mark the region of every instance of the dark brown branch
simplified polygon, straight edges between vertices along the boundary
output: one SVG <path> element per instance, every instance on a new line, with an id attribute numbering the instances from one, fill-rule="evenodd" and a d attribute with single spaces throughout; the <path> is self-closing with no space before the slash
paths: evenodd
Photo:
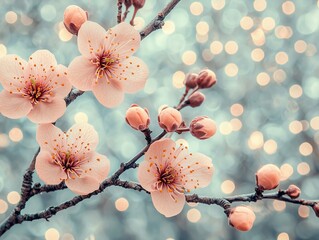
<path id="1" fill-rule="evenodd" d="M 164 20 L 166 17 L 175 7 L 181 0 L 173 0 L 160 12 L 159 12 L 157 16 L 140 32 L 141 38 L 142 39 L 143 39 L 149 35 L 151 33 L 156 30 L 161 29 L 164 24 Z"/>
<path id="2" fill-rule="evenodd" d="M 281 201 L 312 207 L 319 201 L 313 201 L 301 199 L 291 199 L 287 197 L 282 196 L 282 192 L 279 190 L 278 192 L 268 193 L 257 198 L 255 192 L 250 194 L 239 195 L 230 197 L 220 198 L 205 197 L 201 197 L 196 194 L 190 195 L 186 195 L 186 202 L 200 203 L 210 205 L 214 204 L 219 206 L 226 210 L 231 207 L 231 203 L 236 202 L 255 202 L 261 200 L 267 199 L 271 199 Z M 78 196 L 57 206 L 49 208 L 41 212 L 33 214 L 26 214 L 21 216 L 16 220 L 15 224 L 21 223 L 25 221 L 31 221 L 39 219 L 45 219 L 47 220 L 51 217 L 55 215 L 59 212 L 68 208 L 75 206 L 82 201 L 91 197 L 98 194 L 108 187 L 112 186 L 116 186 L 137 191 L 142 191 L 150 194 L 149 192 L 142 188 L 142 186 L 137 183 L 126 181 L 122 181 L 118 179 L 114 180 L 112 178 L 109 178 L 101 185 L 100 189 L 90 194 L 83 196 Z"/>
<path id="3" fill-rule="evenodd" d="M 66 105 L 67 106 L 74 101 L 77 97 L 81 96 L 81 95 L 85 92 L 80 90 L 74 89 L 72 90 L 71 91 L 65 99 Z"/>

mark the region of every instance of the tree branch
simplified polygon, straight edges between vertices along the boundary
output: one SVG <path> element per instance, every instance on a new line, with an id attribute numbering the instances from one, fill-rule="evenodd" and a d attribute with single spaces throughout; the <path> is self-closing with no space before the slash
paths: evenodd
<path id="1" fill-rule="evenodd" d="M 149 35 L 151 33 L 159 29 L 161 29 L 164 24 L 164 20 L 166 17 L 175 7 L 181 0 L 173 0 L 160 12 L 159 12 L 157 16 L 140 32 L 141 38 L 142 39 L 143 39 Z"/>
<path id="2" fill-rule="evenodd" d="M 269 199 L 292 203 L 312 207 L 319 201 L 317 200 L 291 199 L 282 195 L 282 191 L 280 190 L 277 192 L 269 193 L 262 195 L 258 198 L 256 198 L 256 192 L 248 194 L 234 196 L 221 198 L 205 197 L 201 197 L 196 194 L 190 195 L 186 195 L 186 201 L 194 203 L 200 203 L 208 205 L 212 205 L 214 204 L 219 206 L 226 210 L 230 208 L 232 202 L 254 202 Z M 108 187 L 113 186 L 118 186 L 127 189 L 129 189 L 150 194 L 150 192 L 146 191 L 140 184 L 132 182 L 127 181 L 123 181 L 118 179 L 114 180 L 112 177 L 104 181 L 101 185 L 100 189 L 90 194 L 83 196 L 77 196 L 72 199 L 61 204 L 47 209 L 41 212 L 33 214 L 25 214 L 21 216 L 15 220 L 15 224 L 19 224 L 25 221 L 31 221 L 41 219 L 45 219 L 47 220 L 61 211 L 77 205 L 79 203 L 86 199 L 98 194 Z M 0 235 L 1 233 L 1 227 L 0 229 Z"/>

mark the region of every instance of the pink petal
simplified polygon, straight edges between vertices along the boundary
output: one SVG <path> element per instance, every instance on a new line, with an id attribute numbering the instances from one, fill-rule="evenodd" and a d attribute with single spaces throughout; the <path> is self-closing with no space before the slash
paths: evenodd
<path id="1" fill-rule="evenodd" d="M 129 58 L 120 63 L 118 68 L 113 73 L 113 74 L 118 77 L 115 78 L 121 85 L 124 91 L 125 92 L 130 93 L 134 93 L 144 88 L 149 72 L 146 64 L 140 59 L 133 56 Z"/>
<path id="2" fill-rule="evenodd" d="M 87 58 L 80 56 L 74 59 L 70 64 L 68 69 L 68 73 L 69 79 L 73 86 L 74 86 L 80 90 L 85 91 L 92 90 L 92 85 L 95 80 L 96 76 L 95 74 L 97 67 L 97 66 L 91 63 Z"/>
<path id="3" fill-rule="evenodd" d="M 64 132 L 63 132 L 58 128 L 52 124 L 40 124 L 38 127 L 37 131 L 36 136 L 37 141 L 40 146 L 42 151 L 44 150 L 48 152 L 53 153 L 57 152 L 57 150 L 59 150 L 63 151 L 64 148 L 65 150 L 66 144 L 66 137 Z"/>
<path id="4" fill-rule="evenodd" d="M 175 155 L 173 153 L 175 150 L 175 142 L 172 140 L 168 138 L 163 138 L 163 139 L 153 142 L 145 154 L 145 161 L 163 164 L 167 163 L 173 160 Z"/>
<path id="5" fill-rule="evenodd" d="M 107 158 L 106 156 L 97 153 L 93 153 L 87 160 L 90 161 L 80 166 L 87 172 L 86 175 L 88 176 L 96 178 L 100 183 L 105 180 L 110 170 L 110 162 Z"/>
<path id="6" fill-rule="evenodd" d="M 75 193 L 81 195 L 86 195 L 98 189 L 100 185 L 99 181 L 95 178 L 87 176 L 83 178 L 67 179 L 65 182 L 68 188 Z"/>
<path id="7" fill-rule="evenodd" d="M 66 67 L 62 65 L 58 65 L 56 68 L 56 71 L 49 76 L 49 81 L 51 81 L 51 87 L 52 85 L 54 95 L 61 98 L 65 98 L 68 95 L 72 88 L 72 86 L 68 79 L 67 74 L 67 69 Z"/>
<path id="8" fill-rule="evenodd" d="M 182 166 L 183 166 L 182 170 L 182 174 L 185 174 L 187 182 L 184 183 L 184 186 L 187 191 L 189 191 L 193 189 L 202 188 L 208 186 L 210 183 L 213 175 L 214 169 L 211 159 L 203 154 L 199 153 L 193 153 L 192 155 L 188 155 L 185 160 L 181 161 Z"/>
<path id="9" fill-rule="evenodd" d="M 111 82 L 109 82 L 104 78 L 99 80 L 97 83 L 93 85 L 93 89 L 92 90 L 95 96 L 100 103 L 106 107 L 111 108 L 116 106 L 120 104 L 124 99 L 124 94 L 122 90 L 117 86 L 116 86 Z"/>
<path id="10" fill-rule="evenodd" d="M 47 50 L 39 50 L 35 52 L 29 57 L 28 70 L 28 74 L 26 77 L 30 79 L 38 79 L 36 80 L 44 79 L 50 74 L 55 72 L 55 69 L 57 65 L 57 62 L 54 55 L 49 51 Z"/>
<path id="11" fill-rule="evenodd" d="M 81 27 L 78 33 L 78 46 L 80 53 L 84 56 L 88 58 L 90 58 L 92 54 L 96 53 L 98 51 L 102 51 L 103 46 L 103 42 L 105 38 L 106 34 L 106 30 L 101 26 L 98 24 L 94 22 L 88 21 L 86 21 Z"/>
<path id="12" fill-rule="evenodd" d="M 154 170 L 155 164 L 151 163 L 147 161 L 142 161 L 144 162 L 141 162 L 138 168 L 138 180 L 142 187 L 148 191 L 153 191 L 153 189 L 152 185 L 157 181 L 157 177 L 155 176 L 156 170 L 155 168 Z"/>
<path id="13" fill-rule="evenodd" d="M 139 33 L 134 27 L 129 24 L 125 22 L 123 22 L 108 30 L 104 48 L 116 54 L 117 58 L 118 56 L 120 60 L 123 60 L 129 57 L 134 53 L 136 52 L 140 45 L 141 38 Z"/>
<path id="14" fill-rule="evenodd" d="M 53 102 L 40 102 L 34 106 L 30 113 L 27 116 L 32 122 L 37 123 L 52 123 L 54 122 L 64 114 L 66 109 L 66 104 L 64 100 L 59 98 L 56 98 L 51 101 Z"/>
<path id="15" fill-rule="evenodd" d="M 24 84 L 24 74 L 27 64 L 27 62 L 18 56 L 16 55 L 11 55 L 11 54 L 0 58 L 0 82 L 4 88 L 5 89 L 10 92 L 11 90 L 13 93 L 20 92 L 22 88 L 23 90 Z"/>
<path id="16" fill-rule="evenodd" d="M 19 94 L 15 94 L 13 93 L 11 94 L 5 90 L 3 90 L 0 94 L 0 113 L 9 118 L 16 119 L 26 116 L 30 111 L 32 108 L 30 101 L 26 98 Z"/>
<path id="17" fill-rule="evenodd" d="M 74 125 L 68 130 L 66 134 L 67 138 L 67 145 L 72 148 L 74 154 L 79 153 L 81 154 L 91 152 L 95 150 L 98 144 L 99 140 L 99 139 L 98 135 L 94 128 L 90 124 L 84 123 L 79 123 Z"/>
<path id="18" fill-rule="evenodd" d="M 54 163 L 53 162 L 50 153 L 46 151 L 41 150 L 36 159 L 35 169 L 40 179 L 46 183 L 47 184 L 53 185 L 58 184 L 64 179 L 66 179 L 66 175 L 64 171 L 61 168 L 61 167 Z"/>
<path id="19" fill-rule="evenodd" d="M 159 212 L 167 217 L 171 217 L 176 215 L 180 213 L 182 210 L 184 206 L 185 202 L 185 195 L 183 194 L 177 194 L 169 192 L 167 188 L 163 188 L 162 192 L 158 191 L 151 192 L 151 195 L 154 206 L 158 212 Z"/>

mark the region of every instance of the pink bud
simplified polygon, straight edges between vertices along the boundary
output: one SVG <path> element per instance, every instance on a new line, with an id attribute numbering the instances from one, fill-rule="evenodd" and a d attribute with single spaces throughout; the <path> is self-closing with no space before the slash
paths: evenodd
<path id="1" fill-rule="evenodd" d="M 201 116 L 193 119 L 190 125 L 190 131 L 193 136 L 197 138 L 202 140 L 207 139 L 213 136 L 216 132 L 216 126 L 215 122 L 211 119 L 205 116 Z"/>
<path id="2" fill-rule="evenodd" d="M 205 95 L 200 92 L 196 92 L 194 93 L 187 99 L 186 104 L 187 104 L 192 107 L 195 108 L 193 107 L 197 107 L 199 106 L 203 103 L 205 99 Z"/>
<path id="3" fill-rule="evenodd" d="M 197 87 L 197 80 L 198 74 L 192 73 L 188 73 L 186 77 L 184 83 L 187 88 L 192 89 L 196 87 Z"/>
<path id="4" fill-rule="evenodd" d="M 256 179 L 257 185 L 260 190 L 270 190 L 274 189 L 279 185 L 281 174 L 280 169 L 276 166 L 272 164 L 269 164 L 265 165 L 258 170 L 256 174 Z"/>
<path id="5" fill-rule="evenodd" d="M 168 108 L 165 108 L 160 112 L 158 116 L 158 120 L 160 127 L 164 129 L 167 132 L 172 132 L 176 131 L 178 127 L 182 124 L 182 118 L 181 113 L 177 110 L 171 107 L 166 107 Z"/>
<path id="6" fill-rule="evenodd" d="M 124 0 L 124 3 L 127 9 L 128 8 L 132 5 L 132 0 Z"/>
<path id="7" fill-rule="evenodd" d="M 203 69 L 199 74 L 197 79 L 197 83 L 199 88 L 209 88 L 213 86 L 216 82 L 216 76 L 214 72 L 208 69 Z"/>
<path id="8" fill-rule="evenodd" d="M 65 9 L 64 16 L 64 24 L 67 30 L 71 33 L 75 35 L 77 35 L 79 30 L 83 23 L 87 21 L 88 19 L 88 13 L 78 6 L 74 5 L 70 5 Z"/>
<path id="9" fill-rule="evenodd" d="M 145 3 L 145 0 L 132 0 L 132 3 L 135 8 L 139 9 L 143 7 Z"/>
<path id="10" fill-rule="evenodd" d="M 130 22 L 131 25 L 134 26 L 134 20 L 139 9 L 140 9 L 144 6 L 145 2 L 145 0 L 132 0 L 132 3 L 134 7 L 134 12 L 132 16 L 132 18 Z"/>
<path id="11" fill-rule="evenodd" d="M 299 197 L 301 192 L 300 188 L 295 185 L 290 185 L 287 190 L 286 192 L 289 197 L 293 199 L 297 198 Z"/>
<path id="12" fill-rule="evenodd" d="M 317 203 L 312 207 L 317 217 L 319 217 L 319 203 Z"/>
<path id="13" fill-rule="evenodd" d="M 136 104 L 134 104 L 127 110 L 126 115 L 126 121 L 133 129 L 143 131 L 147 129 L 150 123 L 150 119 L 149 114 L 147 109 L 144 109 L 140 107 Z"/>
<path id="14" fill-rule="evenodd" d="M 239 207 L 232 208 L 228 217 L 229 223 L 231 226 L 238 230 L 243 231 L 248 231 L 252 228 L 256 217 L 254 213 L 250 208 L 242 206 L 237 206 Z"/>

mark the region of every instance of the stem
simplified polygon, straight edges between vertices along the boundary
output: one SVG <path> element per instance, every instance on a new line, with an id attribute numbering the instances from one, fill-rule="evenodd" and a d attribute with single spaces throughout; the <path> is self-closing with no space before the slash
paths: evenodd
<path id="1" fill-rule="evenodd" d="M 140 33 L 141 37 L 141 39 L 143 39 L 149 35 L 151 33 L 156 30 L 161 29 L 164 24 L 164 20 L 166 17 L 175 7 L 181 0 L 172 0 L 172 1 L 168 3 L 166 7 L 160 12 L 158 14 Z"/>
<path id="2" fill-rule="evenodd" d="M 150 144 L 152 142 L 152 138 L 151 135 L 152 131 L 148 128 L 142 131 L 145 137 L 145 139 L 147 142 L 147 144 Z"/>
<path id="3" fill-rule="evenodd" d="M 121 23 L 122 21 L 121 17 L 122 13 L 122 8 L 123 0 L 118 0 L 117 7 L 118 5 L 118 12 L 117 19 L 117 23 Z"/>

